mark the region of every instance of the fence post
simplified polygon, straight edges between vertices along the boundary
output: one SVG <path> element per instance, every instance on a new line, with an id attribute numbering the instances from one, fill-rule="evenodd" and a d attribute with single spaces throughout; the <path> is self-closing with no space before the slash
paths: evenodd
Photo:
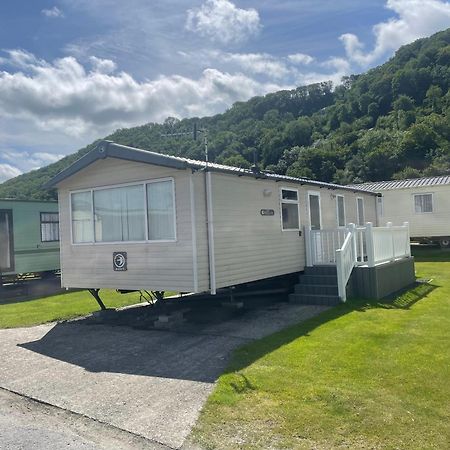
<path id="1" fill-rule="evenodd" d="M 392 252 L 392 256 L 391 261 L 395 261 L 395 247 L 394 236 L 394 232 L 392 228 L 392 222 L 387 222 L 387 227 L 390 231 L 391 245 Z"/>
<path id="2" fill-rule="evenodd" d="M 404 222 L 403 225 L 405 227 L 406 231 L 406 256 L 411 257 L 411 252 L 410 235 L 409 222 Z"/>
<path id="3" fill-rule="evenodd" d="M 311 236 L 310 228 L 308 226 L 304 226 L 304 230 L 306 251 L 306 266 L 308 267 L 312 267 L 313 265 L 312 251 Z"/>
<path id="4" fill-rule="evenodd" d="M 357 248 L 356 229 L 356 225 L 353 223 L 349 223 L 348 226 L 348 230 L 352 235 L 352 241 L 354 260 L 355 265 L 357 262 Z"/>
<path id="5" fill-rule="evenodd" d="M 366 247 L 367 257 L 367 261 L 368 267 L 374 267 L 375 265 L 374 243 L 373 234 L 373 225 L 370 221 L 366 223 L 365 235 Z"/>
<path id="6" fill-rule="evenodd" d="M 341 301 L 346 302 L 346 285 L 343 270 L 342 251 L 343 250 L 340 249 L 336 250 L 336 269 L 338 285 L 338 295 L 341 300 Z"/>

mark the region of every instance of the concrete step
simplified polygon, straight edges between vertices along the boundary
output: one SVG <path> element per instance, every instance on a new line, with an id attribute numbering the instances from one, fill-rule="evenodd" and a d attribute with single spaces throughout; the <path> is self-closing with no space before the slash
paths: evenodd
<path id="1" fill-rule="evenodd" d="M 337 276 L 335 275 L 307 275 L 303 274 L 299 276 L 299 284 L 318 285 L 316 284 L 323 285 L 337 285 Z"/>
<path id="2" fill-rule="evenodd" d="M 338 295 L 338 285 L 320 284 L 306 284 L 300 283 L 295 286 L 295 294 L 307 294 L 322 295 L 320 294 L 327 295 Z"/>
<path id="3" fill-rule="evenodd" d="M 305 267 L 304 272 L 305 274 L 310 275 L 336 275 L 336 266 L 330 265 L 317 265 L 319 266 Z"/>
<path id="4" fill-rule="evenodd" d="M 336 295 L 325 295 L 303 294 L 297 294 L 293 293 L 295 294 L 290 294 L 289 298 L 289 302 L 293 303 L 302 304 L 321 305 L 334 306 L 340 304 L 341 302 L 340 298 Z"/>

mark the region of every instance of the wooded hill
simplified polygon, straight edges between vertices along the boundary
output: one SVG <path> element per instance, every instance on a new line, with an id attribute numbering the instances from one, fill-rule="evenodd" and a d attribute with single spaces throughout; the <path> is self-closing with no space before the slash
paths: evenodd
<path id="1" fill-rule="evenodd" d="M 249 167 L 256 156 L 261 167 L 278 173 L 346 184 L 358 182 L 434 175 L 450 173 L 450 95 L 448 90 L 450 81 L 450 29 L 400 48 L 388 62 L 364 74 L 345 78 L 342 84 L 333 89 L 331 82 L 315 84 L 253 98 L 246 102 L 237 102 L 224 113 L 209 117 L 183 119 L 167 118 L 163 124 L 152 123 L 127 129 L 120 129 L 105 138 L 125 145 L 197 159 L 205 159 L 201 138 L 195 141 L 189 137 L 162 137 L 163 134 L 192 131 L 195 123 L 209 130 L 209 156 L 212 161 L 242 167 Z M 39 199 L 54 198 L 55 192 L 42 190 L 42 185 L 54 175 L 94 147 L 94 142 L 76 153 L 48 166 L 9 180 L 0 185 L 0 197 L 9 197 Z"/>

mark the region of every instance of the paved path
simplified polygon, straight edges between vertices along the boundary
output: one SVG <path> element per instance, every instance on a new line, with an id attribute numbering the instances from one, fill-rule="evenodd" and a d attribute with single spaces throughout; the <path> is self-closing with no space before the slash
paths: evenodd
<path id="1" fill-rule="evenodd" d="M 327 308 L 301 305 L 278 304 L 267 308 L 249 312 L 242 317 L 221 323 L 202 327 L 185 325 L 176 331 L 139 330 L 126 327 L 115 327 L 107 325 L 86 325 L 82 320 L 20 329 L 0 330 L 0 386 L 23 396 L 42 401 L 57 407 L 143 437 L 156 445 L 161 444 L 174 448 L 181 447 L 197 418 L 202 406 L 214 387 L 214 383 L 226 366 L 232 350 L 241 345 L 313 316 Z M 3 414 L 0 418 L 0 430 L 8 427 Z M 53 435 L 52 439 L 65 439 L 66 436 Z"/>

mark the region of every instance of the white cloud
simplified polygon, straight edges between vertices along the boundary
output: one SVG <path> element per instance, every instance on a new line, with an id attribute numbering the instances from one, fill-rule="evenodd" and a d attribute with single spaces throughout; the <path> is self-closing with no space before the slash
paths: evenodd
<path id="1" fill-rule="evenodd" d="M 348 33 L 341 35 L 340 39 L 343 43 L 346 51 L 347 57 L 361 66 L 367 66 L 398 49 L 402 45 L 413 41 L 419 38 L 428 36 L 436 32 L 449 27 L 450 23 L 450 2 L 441 0 L 387 0 L 386 7 L 396 13 L 398 17 L 389 19 L 374 26 L 373 31 L 375 38 L 375 43 L 372 51 L 365 52 L 364 45 L 356 35 Z"/>
<path id="2" fill-rule="evenodd" d="M 289 55 L 288 54 L 288 59 L 291 63 L 295 64 L 304 65 L 308 65 L 312 63 L 315 59 L 311 56 L 307 54 L 301 53 L 297 53 Z"/>
<path id="3" fill-rule="evenodd" d="M 109 59 L 104 59 L 98 58 L 92 55 L 89 59 L 92 65 L 94 71 L 97 72 L 107 74 L 111 73 L 115 71 L 117 67 L 114 61 L 113 61 Z"/>
<path id="4" fill-rule="evenodd" d="M 63 18 L 64 16 L 63 12 L 56 6 L 52 6 L 54 7 L 47 9 L 42 9 L 40 13 L 49 18 Z"/>
<path id="5" fill-rule="evenodd" d="M 57 59 L 51 63 L 38 61 L 34 64 L 32 56 L 28 54 L 24 66 L 26 70 L 11 72 L 0 72 L 0 117 L 7 119 L 14 118 L 32 122 L 43 130 L 58 130 L 75 137 L 95 131 L 100 134 L 118 127 L 131 126 L 151 121 L 162 121 L 168 116 L 184 117 L 195 115 L 206 115 L 221 112 L 236 101 L 242 100 L 286 87 L 272 82 L 260 82 L 241 73 L 230 73 L 210 68 L 204 70 L 199 78 L 195 79 L 179 75 L 161 76 L 157 79 L 138 82 L 130 74 L 123 72 L 109 74 L 96 71 L 87 71 L 73 56 Z"/>
<path id="6" fill-rule="evenodd" d="M 228 0 L 207 0 L 198 8 L 192 8 L 187 11 L 186 29 L 196 32 L 203 36 L 225 44 L 242 42 L 257 34 L 261 27 L 259 13 L 254 8 L 246 9 L 237 8 L 235 4 Z"/>
<path id="7" fill-rule="evenodd" d="M 289 75 L 290 70 L 282 60 L 266 53 L 231 53 L 225 52 L 213 51 L 209 53 L 213 58 L 222 63 L 230 63 L 235 65 L 247 73 L 266 75 L 268 78 L 280 79 Z"/>
<path id="8" fill-rule="evenodd" d="M 13 178 L 17 176 L 22 174 L 22 173 L 18 168 L 6 163 L 0 163 L 0 183 L 5 181 L 8 179 Z"/>

